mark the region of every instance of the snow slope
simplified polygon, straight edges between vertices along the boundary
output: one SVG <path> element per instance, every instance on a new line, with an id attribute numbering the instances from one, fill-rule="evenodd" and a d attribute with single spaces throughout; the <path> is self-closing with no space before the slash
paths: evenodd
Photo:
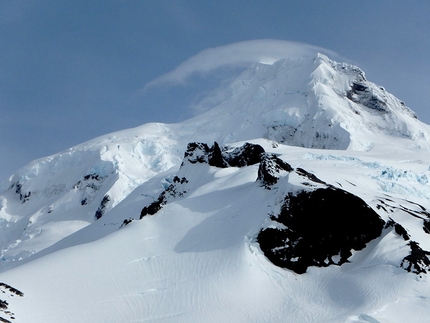
<path id="1" fill-rule="evenodd" d="M 410 241 L 417 241 L 423 250 L 430 250 L 428 235 L 424 229 L 430 204 L 430 127 L 420 122 L 409 108 L 382 88 L 366 80 L 362 71 L 354 66 L 334 62 L 320 54 L 311 59 L 283 59 L 271 65 L 258 64 L 249 68 L 225 90 L 225 101 L 210 111 L 179 124 L 149 124 L 100 137 L 55 155 L 30 163 L 1 184 L 0 209 L 0 280 L 24 293 L 23 298 L 6 291 L 0 298 L 7 301 L 9 309 L 0 311 L 0 317 L 12 321 L 10 309 L 18 322 L 295 322 L 426 322 L 430 313 L 427 303 L 430 293 L 425 264 L 421 273 L 408 272 L 404 260 L 411 252 Z M 266 258 L 257 240 L 260 231 L 270 227 L 283 228 L 270 217 L 278 214 L 288 193 L 322 186 L 297 172 L 300 167 L 325 183 L 358 196 L 374 210 L 386 224 L 391 219 L 407 231 L 411 240 L 406 240 L 392 227 L 387 227 L 362 250 L 354 251 L 348 263 L 319 268 L 311 266 L 301 275 L 274 265 Z M 269 154 L 275 154 L 296 171 L 280 173 L 278 182 L 268 190 L 258 181 L 259 165 L 219 167 L 203 163 L 189 163 L 183 156 L 189 142 L 204 142 L 211 146 L 215 140 L 227 149 L 224 154 L 246 142 L 258 144 Z M 166 188 L 166 199 L 160 210 L 139 220 L 142 209 L 154 203 Z"/>

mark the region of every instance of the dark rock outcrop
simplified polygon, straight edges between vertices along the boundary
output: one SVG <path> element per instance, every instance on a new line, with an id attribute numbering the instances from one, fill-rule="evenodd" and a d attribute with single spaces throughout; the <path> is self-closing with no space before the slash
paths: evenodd
<path id="1" fill-rule="evenodd" d="M 129 219 L 124 219 L 123 223 L 121 224 L 119 228 L 120 228 L 124 227 L 133 222 L 134 219 L 132 218 L 127 218 Z"/>
<path id="2" fill-rule="evenodd" d="M 15 188 L 15 192 L 19 197 L 19 199 L 22 203 L 23 204 L 28 201 L 31 195 L 31 191 L 25 192 L 24 192 L 22 188 L 22 184 L 20 182 L 16 182 L 11 185 L 10 188 L 11 189 Z"/>
<path id="3" fill-rule="evenodd" d="M 224 161 L 221 150 L 217 142 L 214 142 L 213 146 L 209 149 L 208 158 L 208 162 L 210 166 L 218 167 L 220 168 L 224 168 L 228 166 L 226 162 Z"/>
<path id="4" fill-rule="evenodd" d="M 156 201 L 152 202 L 149 206 L 145 206 L 141 211 L 139 219 L 141 219 L 145 216 L 149 215 L 153 215 L 159 211 L 166 202 L 165 196 L 164 196 L 163 192 L 158 198 Z"/>
<path id="5" fill-rule="evenodd" d="M 265 152 L 264 148 L 259 145 L 250 143 L 246 143 L 243 145 L 235 149 L 229 153 L 224 153 L 223 156 L 229 166 L 236 167 L 243 167 L 253 165 L 261 162 L 261 155 Z"/>
<path id="6" fill-rule="evenodd" d="M 427 273 L 430 269 L 430 252 L 422 249 L 417 242 L 411 241 L 408 245 L 410 246 L 411 250 L 409 255 L 402 260 L 401 267 L 410 272 L 417 274 Z"/>
<path id="7" fill-rule="evenodd" d="M 259 163 L 261 159 L 261 154 L 265 152 L 264 148 L 259 145 L 250 143 L 246 143 L 240 147 L 239 147 L 228 153 L 226 147 L 222 150 L 216 141 L 213 145 L 211 148 L 205 143 L 198 143 L 194 142 L 188 144 L 187 147 L 182 164 L 183 167 L 187 161 L 192 164 L 199 163 L 206 163 L 212 166 L 221 168 L 232 167 L 243 167 L 253 165 Z"/>
<path id="8" fill-rule="evenodd" d="M 313 174 L 301 168 L 297 168 L 296 171 L 297 174 L 303 177 L 312 182 L 329 186 L 331 186 L 325 182 L 321 180 Z M 309 183 L 303 183 L 306 185 Z"/>
<path id="9" fill-rule="evenodd" d="M 5 317 L 0 316 L 0 322 L 8 323 L 12 323 L 9 319 L 15 320 L 15 315 L 9 308 L 9 304 L 7 301 L 3 300 L 0 299 L 0 314 L 6 316 L 10 319 L 3 318 Z M 25 293 L 23 293 L 17 289 L 9 285 L 2 282 L 0 282 L 0 290 L 2 294 L 10 294 L 8 295 L 12 297 L 15 296 L 23 297 Z"/>
<path id="10" fill-rule="evenodd" d="M 162 206 L 166 204 L 169 197 L 183 197 L 187 192 L 186 188 L 181 187 L 189 181 L 184 177 L 180 178 L 176 175 L 173 179 L 173 183 L 166 189 L 161 193 L 157 199 L 149 205 L 144 207 L 141 212 L 139 219 L 141 219 L 147 215 L 153 215 L 157 213 L 162 207 Z"/>
<path id="11" fill-rule="evenodd" d="M 243 167 L 260 163 L 262 156 L 265 152 L 263 148 L 259 145 L 249 143 L 245 143 L 244 145 L 228 153 L 226 148 L 222 150 L 216 141 L 210 148 L 206 143 L 193 142 L 188 144 L 181 166 L 182 168 L 189 164 L 205 163 L 211 166 L 220 168 L 233 167 Z M 170 197 L 182 197 L 187 193 L 187 189 L 182 185 L 189 182 L 185 177 L 180 178 L 175 176 L 172 183 L 167 189 L 163 191 L 157 199 L 149 205 L 142 208 L 140 216 L 140 219 L 147 215 L 154 215 L 165 205 Z M 291 169 L 289 165 L 276 158 L 277 168 Z M 266 180 L 273 181 L 274 177 Z"/>
<path id="12" fill-rule="evenodd" d="M 278 182 L 281 171 L 290 172 L 294 169 L 290 165 L 276 156 L 277 155 L 264 153 L 261 155 L 261 159 L 258 171 L 258 176 L 257 181 L 259 181 L 263 187 L 268 189 L 272 186 Z"/>
<path id="13" fill-rule="evenodd" d="M 393 227 L 396 233 L 400 236 L 406 241 L 410 240 L 410 236 L 405 228 L 401 225 L 390 218 L 390 220 L 386 223 L 385 228 L 392 227 Z"/>
<path id="14" fill-rule="evenodd" d="M 98 192 L 101 188 L 104 182 L 107 178 L 107 176 L 101 176 L 95 173 L 91 173 L 86 175 L 80 180 L 77 183 L 73 185 L 72 190 L 79 190 L 81 193 L 80 205 L 84 206 L 90 204 L 96 197 Z M 98 215 L 103 215 L 102 213 Z"/>
<path id="15" fill-rule="evenodd" d="M 278 228 L 268 228 L 261 231 L 258 236 L 257 240 L 262 250 L 268 259 L 277 266 L 290 269 L 299 274 L 305 273 L 309 266 L 325 267 L 331 265 L 340 265 L 346 262 L 352 254 L 351 250 L 362 250 L 368 242 L 380 236 L 385 223 L 374 210 L 367 205 L 363 200 L 356 196 L 343 190 L 332 187 L 328 187 L 309 191 L 302 191 L 296 194 L 289 193 L 285 198 L 280 214 L 271 219 L 279 223 Z"/>
<path id="16" fill-rule="evenodd" d="M 425 233 L 430 234 L 430 220 L 428 219 L 427 219 L 423 221 L 423 229 Z"/>
<path id="17" fill-rule="evenodd" d="M 364 106 L 374 111 L 381 112 L 387 112 L 388 110 L 386 100 L 383 96 L 373 92 L 363 81 L 359 83 L 352 83 L 351 88 L 347 93 L 347 98 L 356 103 L 362 104 Z M 379 92 L 383 92 L 382 88 Z"/>
<path id="18" fill-rule="evenodd" d="M 430 212 L 423 206 L 415 202 L 408 200 L 404 200 L 404 204 L 409 204 L 409 207 L 399 203 L 395 203 L 393 200 L 385 198 L 385 199 L 380 198 L 378 203 L 376 207 L 384 211 L 389 214 L 394 212 L 395 210 L 399 210 L 414 217 L 423 220 L 423 230 L 425 233 L 430 234 Z"/>
<path id="19" fill-rule="evenodd" d="M 96 219 L 100 219 L 104 214 L 106 210 L 107 205 L 110 200 L 110 196 L 109 195 L 105 195 L 102 200 L 99 207 L 98 208 L 95 214 L 95 217 Z"/>
<path id="20" fill-rule="evenodd" d="M 213 146 L 209 148 L 209 146 L 205 143 L 198 143 L 194 142 L 187 145 L 187 149 L 184 155 L 184 160 L 182 166 L 185 164 L 185 160 L 192 164 L 199 163 L 207 163 L 212 166 L 223 168 L 228 166 L 224 160 L 222 155 L 221 150 L 217 142 L 214 142 Z"/>

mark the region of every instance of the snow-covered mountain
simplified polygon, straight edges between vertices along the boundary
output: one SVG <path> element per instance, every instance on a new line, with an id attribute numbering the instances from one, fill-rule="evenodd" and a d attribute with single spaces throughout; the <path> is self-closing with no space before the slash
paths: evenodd
<path id="1" fill-rule="evenodd" d="M 430 290 L 427 273 L 430 268 L 430 126 L 423 124 L 405 104 L 379 86 L 367 81 L 359 67 L 333 61 L 320 53 L 312 58 L 282 59 L 272 64 L 254 64 L 225 89 L 223 101 L 216 107 L 194 118 L 178 124 L 153 123 L 99 137 L 63 152 L 32 162 L 0 185 L 0 290 L 0 316 L 4 321 L 37 322 L 378 322 L 428 322 Z"/>

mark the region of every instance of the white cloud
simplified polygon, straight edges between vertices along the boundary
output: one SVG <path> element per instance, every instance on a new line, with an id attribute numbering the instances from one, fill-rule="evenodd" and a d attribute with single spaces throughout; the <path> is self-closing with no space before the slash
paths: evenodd
<path id="1" fill-rule="evenodd" d="M 326 54 L 331 57 L 339 55 L 326 49 L 302 43 L 279 40 L 265 39 L 263 40 L 255 40 L 239 42 L 228 45 L 212 48 L 204 50 L 182 63 L 174 70 L 146 84 L 143 90 L 156 86 L 170 84 L 182 84 L 192 75 L 196 73 L 200 74 L 204 74 L 225 66 L 241 66 L 259 62 L 267 64 L 271 64 L 282 58 L 292 58 L 313 56 L 318 52 Z"/>

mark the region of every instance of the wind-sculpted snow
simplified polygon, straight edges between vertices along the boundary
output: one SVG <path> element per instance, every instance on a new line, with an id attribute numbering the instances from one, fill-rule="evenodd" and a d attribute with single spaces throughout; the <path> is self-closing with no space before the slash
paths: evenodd
<path id="1" fill-rule="evenodd" d="M 243 145 L 232 150 L 227 147 L 220 148 L 217 142 L 214 142 L 213 146 L 209 147 L 206 143 L 198 143 L 194 142 L 187 145 L 187 149 L 184 154 L 184 159 L 179 170 L 178 175 L 189 172 L 193 173 L 193 165 L 198 164 L 206 164 L 210 166 L 219 168 L 236 167 L 244 167 L 260 163 L 259 172 L 259 180 L 267 187 L 274 184 L 278 179 L 275 175 L 279 170 L 290 171 L 292 167 L 273 156 L 267 156 L 263 147 L 259 145 L 248 143 L 243 144 Z M 162 206 L 166 204 L 170 198 L 183 197 L 188 193 L 189 181 L 186 177 L 181 177 L 175 176 L 172 182 L 160 195 L 155 201 L 141 210 L 140 219 L 147 215 L 153 215 L 161 210 Z"/>

